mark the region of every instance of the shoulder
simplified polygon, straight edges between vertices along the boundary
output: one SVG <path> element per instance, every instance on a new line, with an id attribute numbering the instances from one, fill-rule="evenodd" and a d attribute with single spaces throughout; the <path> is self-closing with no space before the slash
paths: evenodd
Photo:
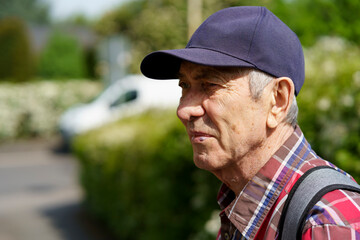
<path id="1" fill-rule="evenodd" d="M 303 229 L 303 239 L 360 239 L 360 193 L 344 190 L 334 190 L 324 195 L 314 206 L 309 213 Z M 329 166 L 341 172 L 351 178 L 351 176 L 329 162 L 319 158 L 313 158 L 306 161 L 299 167 L 287 187 L 290 190 L 295 182 L 307 171 L 312 168 L 320 166 Z"/>
<path id="2" fill-rule="evenodd" d="M 284 194 L 286 195 L 290 192 L 294 185 L 304 173 L 311 169 L 315 167 L 326 166 L 328 166 L 341 171 L 341 170 L 331 163 L 318 157 L 318 156 L 314 154 L 310 157 L 300 164 L 294 172 L 294 173 L 289 180 L 285 186 L 283 196 Z"/>
<path id="3" fill-rule="evenodd" d="M 355 239 L 354 237 L 360 238 L 360 194 L 358 193 L 345 190 L 335 190 L 324 195 L 320 201 L 316 203 L 309 213 L 303 231 L 303 239 L 330 239 L 330 235 L 332 239 Z"/>

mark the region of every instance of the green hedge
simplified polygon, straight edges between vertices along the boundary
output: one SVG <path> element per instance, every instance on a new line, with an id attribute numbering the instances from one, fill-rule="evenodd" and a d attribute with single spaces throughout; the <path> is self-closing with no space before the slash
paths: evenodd
<path id="1" fill-rule="evenodd" d="M 210 218 L 212 212 L 217 209 L 216 196 L 220 183 L 214 176 L 207 172 L 196 168 L 192 160 L 192 150 L 183 126 L 177 118 L 174 111 L 167 112 L 152 111 L 144 115 L 124 120 L 119 122 L 88 133 L 77 138 L 74 144 L 74 151 L 80 160 L 82 169 L 81 179 L 86 195 L 86 203 L 91 212 L 106 223 L 119 239 L 155 239 L 214 239 L 213 234 L 206 223 Z"/>
<path id="2" fill-rule="evenodd" d="M 81 47 L 80 42 L 70 35 L 63 32 L 58 31 L 54 31 L 50 37 L 45 47 L 40 56 L 38 70 L 38 75 L 44 78 L 84 78 L 86 74 L 85 57 L 85 52 Z"/>
<path id="3" fill-rule="evenodd" d="M 0 20 L 0 78 L 2 81 L 9 80 L 17 82 L 21 82 L 26 81 L 32 78 L 34 74 L 35 70 L 34 59 L 33 53 L 30 46 L 30 42 L 25 23 L 21 20 L 15 17 L 10 17 L 1 19 Z"/>
<path id="4" fill-rule="evenodd" d="M 298 97 L 299 113 L 299 123 L 308 140 L 317 153 L 322 157 L 334 163 L 354 176 L 360 182 L 360 71 L 360 47 L 341 38 L 333 37 L 321 37 L 314 46 L 305 49 L 306 77 L 305 84 Z"/>

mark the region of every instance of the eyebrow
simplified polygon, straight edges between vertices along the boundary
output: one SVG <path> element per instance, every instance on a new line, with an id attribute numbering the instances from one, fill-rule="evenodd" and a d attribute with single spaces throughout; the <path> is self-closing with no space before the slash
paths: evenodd
<path id="1" fill-rule="evenodd" d="M 225 82 L 226 80 L 226 74 L 218 70 L 219 69 L 209 67 L 209 68 L 202 69 L 195 77 L 196 80 L 212 80 L 212 81 L 216 80 L 216 82 Z"/>
<path id="2" fill-rule="evenodd" d="M 210 68 L 205 68 L 207 69 L 202 69 L 200 72 L 195 75 L 194 79 L 196 80 L 207 79 L 211 77 L 221 75 L 216 71 L 214 71 L 214 70 Z M 185 78 L 186 76 L 186 75 L 180 72 L 178 72 L 177 77 L 180 78 Z"/>
<path id="3" fill-rule="evenodd" d="M 178 72 L 176 77 L 179 79 L 182 78 L 186 77 L 185 76 L 185 75 L 179 72 Z"/>
<path id="4" fill-rule="evenodd" d="M 208 79 L 216 80 L 219 82 L 226 82 L 229 80 L 230 80 L 231 70 L 228 70 L 231 68 L 227 68 L 206 66 L 207 67 L 202 68 L 198 71 L 194 77 L 194 80 L 198 81 L 205 80 L 210 80 Z M 186 79 L 186 74 L 179 71 L 177 75 L 178 78 L 181 79 Z"/>
<path id="5" fill-rule="evenodd" d="M 194 79 L 197 80 L 207 79 L 213 75 L 211 70 L 211 72 L 205 71 L 207 70 L 202 70 L 201 72 L 196 75 L 195 75 Z"/>

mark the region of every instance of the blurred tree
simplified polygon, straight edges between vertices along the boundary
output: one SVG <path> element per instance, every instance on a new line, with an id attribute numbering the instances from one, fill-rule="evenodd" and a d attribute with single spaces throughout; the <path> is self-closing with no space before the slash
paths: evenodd
<path id="1" fill-rule="evenodd" d="M 39 68 L 38 72 L 41 77 L 50 78 L 81 78 L 85 77 L 85 63 L 84 54 L 80 45 L 78 41 L 73 37 L 62 32 L 54 32 L 50 38 L 45 48 L 41 54 L 39 62 Z"/>
<path id="2" fill-rule="evenodd" d="M 138 66 L 143 56 L 152 51 L 162 49 L 184 47 L 187 41 L 187 21 L 186 19 L 187 7 L 186 1 L 166 0 L 155 0 L 151 1 L 139 0 L 126 2 L 120 7 L 102 17 L 96 24 L 96 28 L 99 33 L 105 35 L 110 35 L 116 33 L 120 33 L 127 36 L 132 42 L 134 47 L 132 51 L 133 55 L 132 72 L 139 72 Z M 245 5 L 253 5 L 266 6 L 278 16 L 296 32 L 304 46 L 309 46 L 313 44 L 318 37 L 325 35 L 338 35 L 358 44 L 360 37 L 360 20 L 357 16 L 360 11 L 360 1 L 356 0 L 225 0 L 221 1 L 213 0 L 203 0 L 202 5 L 202 15 L 204 19 L 216 11 L 227 7 Z"/>
<path id="3" fill-rule="evenodd" d="M 359 44 L 360 38 L 360 19 L 358 16 L 360 12 L 360 1 L 356 0 L 273 0 L 269 7 L 273 12 L 288 24 L 290 28 L 294 30 L 298 35 L 303 45 L 309 46 L 315 43 L 319 36 L 329 35 L 334 36 L 339 36 L 357 44 Z"/>
<path id="4" fill-rule="evenodd" d="M 322 37 L 311 47 L 305 48 L 306 76 L 304 85 L 298 98 L 299 111 L 299 123 L 307 138 L 313 147 L 321 157 L 331 161 L 354 176 L 358 180 L 360 180 L 360 120 L 360 48 L 356 45 L 342 38 L 336 37 Z"/>
<path id="5" fill-rule="evenodd" d="M 100 34 L 109 35 L 116 33 L 120 33 L 127 36 L 131 41 L 133 46 L 132 53 L 132 62 L 130 72 L 138 72 L 139 59 L 146 53 L 161 48 L 175 48 L 182 47 L 186 44 L 187 40 L 186 11 L 186 1 L 166 0 L 161 0 L 147 1 L 139 0 L 129 2 L 114 11 L 107 14 L 99 21 L 96 28 Z"/>
<path id="6" fill-rule="evenodd" d="M 23 81 L 27 80 L 33 76 L 34 70 L 33 58 L 30 46 L 30 44 L 27 32 L 25 25 L 22 20 L 14 17 L 10 17 L 8 18 L 4 18 L 0 20 L 0 79 L 3 79 L 19 81 Z"/>
<path id="7" fill-rule="evenodd" d="M 64 24 L 73 25 L 82 26 L 91 26 L 91 20 L 87 18 L 87 16 L 83 14 L 75 14 L 77 15 L 73 15 L 64 20 L 65 21 L 61 23 Z"/>
<path id="8" fill-rule="evenodd" d="M 42 1 L 38 0 L 0 0 L 0 20 L 6 17 L 15 16 L 23 20 L 24 21 L 38 23 L 49 23 L 49 6 Z"/>

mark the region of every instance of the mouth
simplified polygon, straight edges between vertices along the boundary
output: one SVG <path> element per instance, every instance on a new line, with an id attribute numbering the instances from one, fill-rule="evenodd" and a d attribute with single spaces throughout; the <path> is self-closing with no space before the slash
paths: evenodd
<path id="1" fill-rule="evenodd" d="M 195 131 L 190 131 L 189 134 L 190 138 L 192 143 L 201 143 L 214 136 L 211 135 L 203 132 Z"/>

